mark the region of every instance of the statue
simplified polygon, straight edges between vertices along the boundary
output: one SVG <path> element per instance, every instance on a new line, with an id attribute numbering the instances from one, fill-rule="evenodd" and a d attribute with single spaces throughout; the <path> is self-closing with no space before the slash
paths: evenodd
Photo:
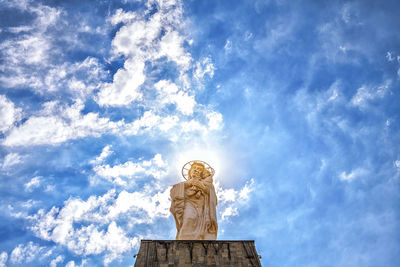
<path id="1" fill-rule="evenodd" d="M 214 170 L 206 162 L 195 160 L 197 161 L 191 161 L 185 164 L 182 170 L 182 174 L 186 181 L 177 184 L 172 187 L 170 194 L 172 202 L 170 210 L 175 219 L 177 231 L 176 240 L 216 240 L 218 228 L 216 213 L 217 198 L 213 184 L 213 180 Z"/>

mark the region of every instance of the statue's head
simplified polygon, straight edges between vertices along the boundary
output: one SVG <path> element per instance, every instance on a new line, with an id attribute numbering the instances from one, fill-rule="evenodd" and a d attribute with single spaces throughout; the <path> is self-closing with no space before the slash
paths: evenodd
<path id="1" fill-rule="evenodd" d="M 189 179 L 202 179 L 207 177 L 211 175 L 211 173 L 205 168 L 204 164 L 203 164 L 199 162 L 194 162 L 191 166 L 188 173 L 189 175 Z"/>

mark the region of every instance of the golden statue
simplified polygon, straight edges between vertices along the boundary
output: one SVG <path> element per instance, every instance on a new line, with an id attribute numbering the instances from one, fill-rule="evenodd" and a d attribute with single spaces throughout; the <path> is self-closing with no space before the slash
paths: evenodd
<path id="1" fill-rule="evenodd" d="M 218 228 L 216 213 L 217 198 L 213 184 L 213 176 L 215 172 L 205 161 L 194 160 L 185 164 L 182 169 L 182 174 L 186 181 L 177 184 L 172 187 L 170 194 L 172 201 L 170 211 L 174 215 L 177 231 L 176 240 L 216 240 Z"/>

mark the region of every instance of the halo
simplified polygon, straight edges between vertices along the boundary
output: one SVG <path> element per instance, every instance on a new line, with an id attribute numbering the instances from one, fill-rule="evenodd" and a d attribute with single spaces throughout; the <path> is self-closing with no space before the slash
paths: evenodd
<path id="1" fill-rule="evenodd" d="M 192 160 L 188 162 L 182 167 L 182 175 L 185 180 L 189 180 L 188 179 L 189 174 L 188 173 L 191 167 L 194 163 L 200 163 L 204 165 L 207 170 L 211 173 L 211 176 L 214 176 L 215 172 L 215 171 L 209 164 L 204 161 L 200 160 Z"/>

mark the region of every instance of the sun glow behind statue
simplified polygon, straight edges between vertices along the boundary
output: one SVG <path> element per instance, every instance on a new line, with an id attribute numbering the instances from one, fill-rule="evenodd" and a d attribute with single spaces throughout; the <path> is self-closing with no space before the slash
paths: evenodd
<path id="1" fill-rule="evenodd" d="M 225 167 L 223 163 L 222 159 L 226 159 L 226 156 L 223 156 L 223 153 L 220 151 L 209 149 L 195 148 L 188 151 L 183 152 L 178 155 L 176 160 L 177 164 L 175 168 L 179 174 L 179 177 L 183 178 L 181 174 L 181 170 L 184 165 L 189 161 L 194 160 L 200 160 L 205 161 L 215 170 L 215 174 L 213 178 L 215 180 L 221 180 L 222 177 L 218 176 L 222 173 L 224 173 L 224 169 Z"/>

